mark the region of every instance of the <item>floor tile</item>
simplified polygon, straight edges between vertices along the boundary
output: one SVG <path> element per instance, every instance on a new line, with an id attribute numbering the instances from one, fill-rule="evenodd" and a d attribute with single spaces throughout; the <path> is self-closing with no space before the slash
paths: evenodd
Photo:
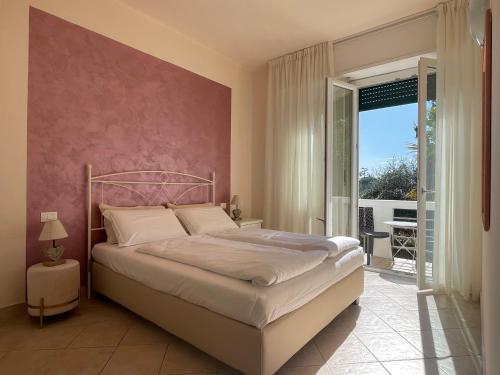
<path id="1" fill-rule="evenodd" d="M 419 293 L 418 298 L 420 302 L 419 306 L 423 308 L 427 307 L 429 309 L 449 309 L 454 308 L 455 305 L 452 298 L 446 295 L 441 294 L 429 295 L 420 295 Z"/>
<path id="2" fill-rule="evenodd" d="M 419 310 L 419 308 L 418 299 L 414 292 L 413 294 L 405 295 L 395 295 L 387 296 L 391 301 L 395 303 L 399 306 L 404 309 L 411 310 Z"/>
<path id="3" fill-rule="evenodd" d="M 213 358 L 192 346 L 180 340 L 175 340 L 168 347 L 162 367 L 161 374 L 172 374 L 195 373 L 212 373 L 216 372 L 217 365 L 217 361 Z"/>
<path id="4" fill-rule="evenodd" d="M 399 282 L 397 282 L 399 286 L 405 289 L 414 291 L 415 293 L 419 291 L 419 289 L 416 284 L 416 278 L 413 278 L 401 277 Z"/>
<path id="5" fill-rule="evenodd" d="M 75 310 L 70 314 L 67 315 L 67 320 L 80 324 L 89 324 L 109 321 L 115 323 L 120 323 L 127 324 L 141 318 L 117 304 L 111 304 L 106 301 L 101 304 L 95 303 L 85 307 L 81 307 Z"/>
<path id="6" fill-rule="evenodd" d="M 396 296 L 401 296 L 410 295 L 414 294 L 414 292 L 410 290 L 405 289 L 395 284 L 393 285 L 388 285 L 380 286 L 379 288 L 379 292 L 385 296 L 387 297 Z"/>
<path id="7" fill-rule="evenodd" d="M 80 348 L 78 349 L 50 350 L 20 351 L 9 352 L 5 357 L 0 360 L 0 373 L 8 375 L 37 375 L 41 374 L 48 375 L 65 375 L 69 374 L 90 375 L 99 374 L 114 350 L 110 348 Z"/>
<path id="8" fill-rule="evenodd" d="M 409 343 L 397 333 L 377 333 L 375 334 L 355 334 L 359 339 L 379 361 L 385 361 L 423 358 L 423 354 Z"/>
<path id="9" fill-rule="evenodd" d="M 20 324 L 29 325 L 38 323 L 38 320 L 34 321 L 35 319 L 30 317 L 27 313 L 27 309 L 25 304 L 19 304 L 0 309 L 0 329 L 6 326 L 10 326 Z"/>
<path id="10" fill-rule="evenodd" d="M 14 325 L 0 330 L 0 350 L 42 349 L 61 349 L 67 347 L 76 336 L 83 330 L 83 326 L 75 325 L 53 326 L 47 325 L 42 328 L 36 326 Z"/>
<path id="11" fill-rule="evenodd" d="M 244 375 L 241 372 L 219 361 L 217 361 L 216 369 L 216 373 L 219 375 Z"/>
<path id="12" fill-rule="evenodd" d="M 30 375 L 34 375 L 38 372 L 43 373 L 47 373 L 51 358 L 56 351 L 36 350 L 38 351 L 13 351 L 6 354 L 0 361 L 0 374 L 9 374 Z"/>
<path id="13" fill-rule="evenodd" d="M 86 326 L 69 346 L 75 348 L 80 347 L 109 347 L 118 345 L 127 332 L 129 325 L 122 322 L 111 322 L 107 321 L 107 322 L 96 323 Z"/>
<path id="14" fill-rule="evenodd" d="M 465 327 L 463 330 L 467 341 L 473 350 L 474 353 L 478 354 L 482 354 L 482 341 L 481 328 L 471 328 Z"/>
<path id="15" fill-rule="evenodd" d="M 412 291 L 411 294 L 401 295 L 391 295 L 389 298 L 401 306 L 406 309 L 413 310 L 418 310 L 425 311 L 429 310 L 446 309 L 453 308 L 453 302 L 451 298 L 447 296 L 443 295 L 431 295 L 417 294 Z"/>
<path id="16" fill-rule="evenodd" d="M 158 344 L 154 345 L 126 346 L 120 346 L 114 353 L 104 369 L 101 375 L 156 375 L 160 370 L 167 346 L 166 344 Z"/>
<path id="17" fill-rule="evenodd" d="M 112 353 L 112 350 L 105 348 L 79 348 L 77 349 L 66 349 L 56 354 L 54 359 L 50 365 L 51 370 L 49 374 L 67 375 L 67 369 L 71 369 L 72 374 L 90 374 L 99 373 L 109 359 Z"/>
<path id="18" fill-rule="evenodd" d="M 405 309 L 389 298 L 385 296 L 382 295 L 378 296 L 360 296 L 360 306 L 365 307 L 374 312 L 382 312 L 386 311 L 399 312 L 403 313 Z"/>
<path id="19" fill-rule="evenodd" d="M 480 357 L 474 356 L 471 357 L 468 356 L 464 357 L 452 357 L 444 359 L 439 361 L 439 367 L 445 371 L 446 375 L 479 375 L 482 373 L 481 368 L 481 361 Z"/>
<path id="20" fill-rule="evenodd" d="M 376 360 L 372 354 L 362 343 L 358 338 L 353 335 L 344 336 L 340 335 L 332 335 L 324 334 L 316 336 L 314 340 L 318 347 L 319 351 L 330 367 L 340 364 L 345 364 L 367 362 L 375 362 Z"/>
<path id="21" fill-rule="evenodd" d="M 362 363 L 343 365 L 336 365 L 331 368 L 333 375 L 387 375 L 389 374 L 386 370 L 380 363 L 376 362 L 370 363 Z"/>
<path id="22" fill-rule="evenodd" d="M 422 359 L 418 360 L 406 360 L 400 361 L 382 362 L 383 366 L 388 370 L 391 375 L 447 375 L 445 371 L 439 367 L 437 360 L 431 359 Z"/>
<path id="23" fill-rule="evenodd" d="M 375 313 L 387 324 L 396 331 L 423 330 L 428 330 L 432 328 L 431 321 L 431 317 L 427 314 L 421 314 L 417 311 L 403 310 L 405 311 L 379 311 Z"/>
<path id="24" fill-rule="evenodd" d="M 455 314 L 460 321 L 461 325 L 472 328 L 481 328 L 481 314 L 480 309 L 470 308 L 460 308 L 455 310 Z"/>
<path id="25" fill-rule="evenodd" d="M 478 348 L 476 347 L 475 343 L 468 342 L 464 332 L 459 329 L 449 329 L 447 330 L 417 331 L 399 332 L 403 337 L 424 354 L 425 358 L 442 358 L 452 356 L 462 356 L 466 355 L 479 354 Z"/>
<path id="26" fill-rule="evenodd" d="M 285 365 L 287 367 L 317 366 L 321 366 L 325 364 L 325 361 L 321 355 L 316 345 L 313 341 L 311 341 L 295 354 Z"/>
<path id="27" fill-rule="evenodd" d="M 366 296 L 379 296 L 386 297 L 379 291 L 377 286 L 369 286 L 365 284 L 363 294 L 361 295 Z"/>
<path id="28" fill-rule="evenodd" d="M 331 371 L 327 365 L 322 366 L 314 366 L 298 367 L 294 367 L 290 368 L 282 367 L 275 375 L 332 375 Z"/>
<path id="29" fill-rule="evenodd" d="M 132 324 L 132 325 L 128 330 L 121 342 L 120 345 L 132 345 L 155 344 L 161 343 L 166 344 L 172 339 L 172 336 L 160 327 L 157 326 L 149 322 L 144 320 L 140 320 Z"/>
<path id="30" fill-rule="evenodd" d="M 394 286 L 394 284 L 385 280 L 384 280 L 379 277 L 365 277 L 364 284 L 364 291 L 369 290 L 378 291 L 381 296 L 383 294 L 381 293 L 380 292 L 380 288 L 387 286 Z"/>
<path id="31" fill-rule="evenodd" d="M 83 327 L 79 325 L 73 325 L 57 326 L 51 327 L 47 325 L 43 329 L 36 328 L 31 336 L 31 338 L 24 348 L 29 349 L 50 349 L 67 347 L 70 343 L 78 334 L 82 332 Z"/>
<path id="32" fill-rule="evenodd" d="M 30 337 L 33 331 L 27 327 L 19 327 L 11 326 L 11 327 L 0 329 L 0 350 L 4 351 L 13 350 L 18 350 L 23 349 L 26 342 L 29 342 Z"/>
<path id="33" fill-rule="evenodd" d="M 362 306 L 351 306 L 343 312 L 321 331 L 328 334 L 339 332 L 364 332 L 368 333 L 381 332 L 393 332 L 393 329 L 381 319 L 372 311 Z"/>
<path id="34" fill-rule="evenodd" d="M 449 309 L 443 309 L 439 310 L 428 310 L 428 316 L 429 316 L 432 329 L 437 329 L 458 328 L 465 326 L 461 322 L 457 315 L 456 311 Z"/>

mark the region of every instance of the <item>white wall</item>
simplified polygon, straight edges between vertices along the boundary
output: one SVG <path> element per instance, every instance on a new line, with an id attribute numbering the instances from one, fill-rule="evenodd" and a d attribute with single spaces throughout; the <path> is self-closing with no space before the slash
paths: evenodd
<path id="1" fill-rule="evenodd" d="M 92 0 L 78 1 L 56 0 L 0 0 L 0 174 L 2 178 L 0 186 L 0 238 L 2 242 L 0 249 L 0 307 L 24 301 L 25 265 L 26 175 L 27 80 L 28 60 L 28 18 L 30 5 L 142 51 L 228 86 L 232 88 L 231 141 L 231 191 L 240 195 L 242 199 L 242 208 L 245 215 L 260 214 L 262 205 L 260 186 L 252 178 L 263 178 L 263 153 L 258 139 L 263 134 L 264 116 L 259 108 L 253 108 L 252 103 L 259 105 L 262 95 L 253 95 L 253 91 L 263 84 L 254 86 L 252 73 L 233 60 L 168 27 L 120 2 L 112 0 Z"/>
<path id="2" fill-rule="evenodd" d="M 368 199 L 359 199 L 359 207 L 372 207 L 374 212 L 374 222 L 376 231 L 381 231 L 390 232 L 390 226 L 384 223 L 384 221 L 393 221 L 393 213 L 395 208 L 402 209 L 417 209 L 417 201 L 380 200 Z M 392 258 L 390 239 L 389 237 L 384 239 L 378 239 L 374 241 L 374 250 L 373 255 L 375 256 L 387 258 Z"/>
<path id="3" fill-rule="evenodd" d="M 500 374 L 500 193 L 500 89 L 500 1 L 492 1 L 493 21 L 493 48 L 492 125 L 492 184 L 491 189 L 492 193 L 491 210 L 491 228 L 489 232 L 485 232 L 483 238 L 484 243 L 483 254 L 483 281 L 481 305 L 483 321 L 482 325 L 483 333 L 483 344 L 484 374 L 489 375 Z"/>
<path id="4" fill-rule="evenodd" d="M 21 1 L 17 2 L 3 0 L 0 5 L 0 60 L 0 173 L 2 177 L 0 187 L 0 237 L 2 244 L 0 248 L 0 307 L 19 302 L 24 300 L 25 269 L 26 193 L 26 160 L 27 78 L 28 40 L 27 17 L 27 6 Z"/>

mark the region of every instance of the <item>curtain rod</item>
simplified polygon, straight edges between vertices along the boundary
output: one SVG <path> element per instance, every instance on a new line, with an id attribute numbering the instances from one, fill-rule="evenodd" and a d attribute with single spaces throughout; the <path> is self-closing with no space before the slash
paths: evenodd
<path id="1" fill-rule="evenodd" d="M 348 36 L 331 41 L 335 46 L 335 44 L 344 42 L 376 32 L 380 31 L 403 24 L 409 22 L 437 14 L 437 9 L 440 4 L 450 3 L 454 0 L 445 0 L 440 2 L 434 7 L 428 9 L 408 16 L 403 17 L 397 20 L 386 23 Z M 316 44 L 279 56 L 269 59 L 268 62 L 278 59 L 285 56 L 294 54 L 295 53 L 321 43 L 316 43 Z"/>
<path id="2" fill-rule="evenodd" d="M 332 42 L 335 44 L 340 43 L 361 37 L 372 33 L 377 32 L 400 25 L 409 22 L 430 16 L 431 15 L 436 14 L 436 8 L 438 7 L 435 7 L 404 17 L 397 20 L 374 27 L 361 32 L 337 39 Z"/>

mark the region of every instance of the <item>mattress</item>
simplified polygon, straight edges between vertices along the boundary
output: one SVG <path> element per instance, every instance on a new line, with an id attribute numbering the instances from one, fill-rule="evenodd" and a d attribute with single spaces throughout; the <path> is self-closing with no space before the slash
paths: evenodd
<path id="1" fill-rule="evenodd" d="M 353 249 L 345 252 L 334 258 L 329 258 L 314 269 L 292 279 L 273 286 L 257 286 L 247 281 L 235 279 L 188 265 L 136 252 L 138 245 L 124 248 L 105 243 L 99 243 L 94 246 L 92 253 L 94 260 L 116 272 L 156 290 L 173 295 L 194 304 L 201 306 L 225 316 L 256 327 L 262 328 L 271 322 L 309 302 L 325 290 L 351 273 L 363 264 L 364 256 L 362 248 Z"/>

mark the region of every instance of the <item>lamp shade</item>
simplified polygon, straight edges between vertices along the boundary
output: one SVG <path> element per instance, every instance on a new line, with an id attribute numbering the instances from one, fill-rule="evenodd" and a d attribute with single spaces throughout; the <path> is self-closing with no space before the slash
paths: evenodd
<path id="1" fill-rule="evenodd" d="M 68 237 L 68 235 L 61 221 L 57 219 L 45 222 L 39 237 L 39 241 L 52 240 L 60 239 Z"/>
<path id="2" fill-rule="evenodd" d="M 232 205 L 234 205 L 239 206 L 241 202 L 240 201 L 240 197 L 239 195 L 235 195 L 232 197 L 231 204 Z"/>

